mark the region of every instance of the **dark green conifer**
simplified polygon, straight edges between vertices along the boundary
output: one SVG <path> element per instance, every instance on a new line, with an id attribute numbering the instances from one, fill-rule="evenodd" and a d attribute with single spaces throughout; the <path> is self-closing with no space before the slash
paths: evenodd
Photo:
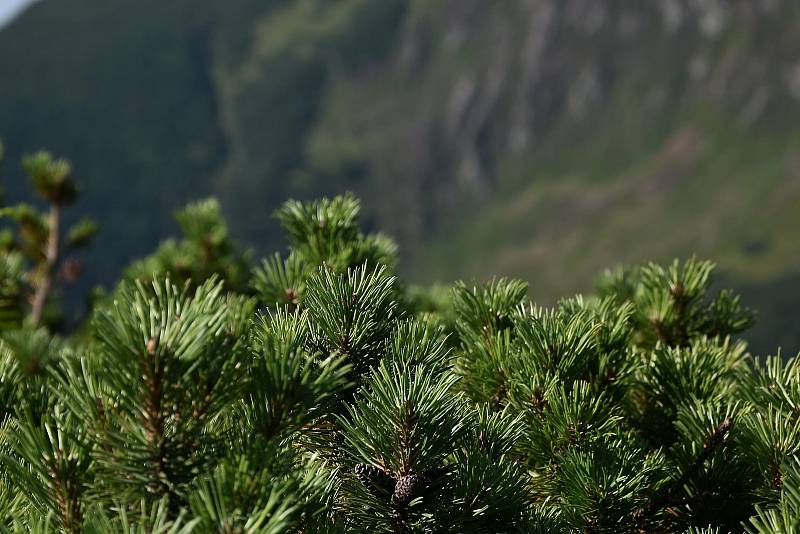
<path id="1" fill-rule="evenodd" d="M 607 272 L 596 295 L 571 297 L 546 308 L 532 303 L 525 283 L 507 278 L 453 287 L 448 299 L 404 286 L 395 274 L 395 247 L 385 237 L 365 235 L 358 226 L 358 201 L 346 196 L 306 203 L 290 201 L 277 213 L 289 236 L 289 250 L 250 270 L 245 256 L 229 236 L 218 205 L 211 200 L 192 205 L 180 214 L 185 240 L 169 242 L 128 272 L 128 279 L 97 309 L 82 336 L 59 339 L 45 328 L 21 323 L 28 309 L 15 298 L 26 291 L 36 243 L 46 243 L 51 226 L 36 209 L 10 208 L 21 230 L 0 253 L 0 320 L 9 325 L 0 341 L 0 532 L 180 533 L 335 533 L 741 532 L 795 532 L 800 526 L 800 366 L 795 358 L 752 356 L 741 336 L 753 316 L 730 291 L 712 292 L 713 264 L 697 260 Z M 64 164 L 38 156 L 31 171 L 46 198 L 58 206 L 71 199 Z M 84 243 L 88 227 L 77 226 L 69 240 Z"/>

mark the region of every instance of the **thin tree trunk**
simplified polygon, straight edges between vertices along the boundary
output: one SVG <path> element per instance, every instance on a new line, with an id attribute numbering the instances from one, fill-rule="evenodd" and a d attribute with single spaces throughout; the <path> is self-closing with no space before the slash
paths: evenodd
<path id="1" fill-rule="evenodd" d="M 60 216 L 60 206 L 54 202 L 50 207 L 49 218 L 49 233 L 45 253 L 45 263 L 40 283 L 36 289 L 34 296 L 32 305 L 31 318 L 33 325 L 38 326 L 41 322 L 46 302 L 52 288 L 53 280 L 55 273 L 55 269 L 58 262 L 59 256 Z"/>

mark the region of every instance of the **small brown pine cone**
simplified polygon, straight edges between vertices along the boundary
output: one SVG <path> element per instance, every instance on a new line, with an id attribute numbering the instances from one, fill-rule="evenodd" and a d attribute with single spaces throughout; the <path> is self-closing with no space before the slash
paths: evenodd
<path id="1" fill-rule="evenodd" d="M 425 479 L 418 475 L 411 473 L 398 479 L 394 489 L 394 498 L 401 503 L 406 503 L 410 501 L 421 494 L 426 485 Z"/>

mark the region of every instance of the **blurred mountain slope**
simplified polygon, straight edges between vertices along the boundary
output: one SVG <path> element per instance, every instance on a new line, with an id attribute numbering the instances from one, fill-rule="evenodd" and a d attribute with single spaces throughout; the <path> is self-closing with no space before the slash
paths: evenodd
<path id="1" fill-rule="evenodd" d="M 167 213 L 189 198 L 218 194 L 239 236 L 265 250 L 278 246 L 269 213 L 287 196 L 307 197 L 350 189 L 364 197 L 370 224 L 397 235 L 409 260 L 406 270 L 420 281 L 505 273 L 531 279 L 534 296 L 546 301 L 566 292 L 587 289 L 598 270 L 618 263 L 696 254 L 719 261 L 725 282 L 737 285 L 762 313 L 758 350 L 781 344 L 794 351 L 800 349 L 800 313 L 788 304 L 800 297 L 800 24 L 800 5 L 790 0 L 519 0 L 504 2 L 473 0 L 264 0 L 196 1 L 45 0 L 0 33 L 0 134 L 10 149 L 5 171 L 14 197 L 18 170 L 10 164 L 20 153 L 46 146 L 73 159 L 86 187 L 84 208 L 103 225 L 97 255 L 98 280 L 111 281 L 123 263 L 147 250 L 172 228 Z"/>

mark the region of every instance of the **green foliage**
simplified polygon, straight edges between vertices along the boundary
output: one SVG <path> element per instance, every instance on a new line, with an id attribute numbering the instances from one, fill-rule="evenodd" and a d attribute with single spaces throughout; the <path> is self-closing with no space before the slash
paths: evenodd
<path id="1" fill-rule="evenodd" d="M 314 327 L 312 331 L 313 343 L 326 353 L 345 355 L 358 372 L 363 372 L 379 358 L 384 351 L 387 338 L 393 328 L 397 304 L 393 297 L 394 277 L 388 276 L 383 268 L 370 269 L 366 265 L 349 270 L 343 274 L 337 274 L 327 269 L 323 269 L 309 281 L 306 302 Z"/>
<path id="2" fill-rule="evenodd" d="M 67 238 L 67 245 L 71 248 L 80 248 L 88 245 L 91 239 L 98 232 L 98 225 L 93 221 L 91 219 L 83 218 L 69 228 L 66 238 Z"/>
<path id="3" fill-rule="evenodd" d="M 742 305 L 738 296 L 725 289 L 714 295 L 711 291 L 712 276 L 715 266 L 712 262 L 693 258 L 682 264 L 676 260 L 666 268 L 652 263 L 642 268 L 631 270 L 620 270 L 606 274 L 600 284 L 600 295 L 613 295 L 619 300 L 635 303 L 639 342 L 651 346 L 658 342 L 670 346 L 685 345 L 698 336 L 723 337 L 739 333 L 752 325 L 755 314 Z"/>
<path id="4" fill-rule="evenodd" d="M 392 265 L 395 261 L 396 249 L 392 243 L 379 235 L 365 236 L 359 231 L 358 218 L 360 211 L 360 203 L 352 194 L 308 203 L 289 201 L 276 213 L 288 235 L 292 249 L 303 256 L 307 262 L 317 265 L 327 265 L 336 270 L 341 270 L 367 261 L 376 264 Z"/>
<path id="5" fill-rule="evenodd" d="M 94 397 L 81 399 L 84 409 L 81 414 L 87 426 L 104 428 L 98 439 L 101 448 L 97 460 L 103 471 L 102 478 L 114 494 L 130 491 L 134 496 L 162 495 L 179 496 L 183 487 L 211 465 L 219 455 L 219 437 L 207 431 L 210 422 L 229 407 L 239 396 L 248 325 L 237 324 L 236 315 L 253 306 L 242 298 L 222 295 L 222 285 L 211 280 L 199 287 L 191 299 L 185 290 L 179 290 L 168 282 L 154 284 L 150 291 L 141 285 L 126 288 L 112 309 L 102 311 L 95 320 L 95 330 L 98 341 L 96 364 L 108 369 Z M 68 375 L 64 390 L 73 391 L 79 386 L 70 384 Z"/>
<path id="6" fill-rule="evenodd" d="M 169 239 L 162 243 L 155 252 L 143 259 L 136 262 L 126 270 L 125 277 L 129 279 L 151 280 L 167 274 L 178 284 L 192 281 L 196 284 L 215 275 L 221 278 L 227 289 L 243 290 L 247 284 L 248 254 L 231 238 L 218 201 L 213 198 L 192 203 L 176 212 L 175 216 L 183 233 L 183 240 Z"/>
<path id="7" fill-rule="evenodd" d="M 248 392 L 245 398 L 245 406 L 250 432 L 254 429 L 261 438 L 268 440 L 274 437 L 280 431 L 299 428 L 313 420 L 315 416 L 314 409 L 347 385 L 347 376 L 351 366 L 344 364 L 345 358 L 334 353 L 312 352 L 308 350 L 308 313 L 278 311 L 269 320 L 263 316 L 259 317 L 254 326 L 255 330 L 252 345 L 254 353 L 248 369 Z"/>
<path id="8" fill-rule="evenodd" d="M 22 163 L 37 194 L 52 204 L 61 205 L 67 205 L 72 203 L 76 200 L 78 193 L 77 185 L 73 177 L 71 164 L 66 159 L 55 159 L 49 152 L 41 151 L 24 158 Z"/>
<path id="9" fill-rule="evenodd" d="M 291 200 L 286 202 L 275 214 L 288 234 L 289 240 L 289 252 L 285 259 L 276 254 L 262 261 L 261 265 L 253 270 L 252 286 L 264 306 L 287 305 L 291 307 L 301 306 L 306 295 L 307 286 L 320 268 L 339 273 L 359 266 L 376 268 L 382 267 L 391 272 L 396 264 L 397 248 L 391 238 L 378 234 L 363 235 L 358 225 L 360 202 L 350 194 L 329 199 L 325 198 L 307 203 Z"/>
<path id="10" fill-rule="evenodd" d="M 138 280 L 126 280 L 95 312 L 79 337 L 60 339 L 44 328 L 25 323 L 4 331 L 0 343 L 0 532 L 250 532 L 254 533 L 429 532 L 793 532 L 800 523 L 800 365 L 797 358 L 754 358 L 738 335 L 752 319 L 733 293 L 710 293 L 711 263 L 696 261 L 622 271 L 607 277 L 599 295 L 564 299 L 548 309 L 531 303 L 523 282 L 499 278 L 484 284 L 457 284 L 444 299 L 440 290 L 406 289 L 393 274 L 393 256 L 357 227 L 358 202 L 349 196 L 308 203 L 288 202 L 279 215 L 291 238 L 287 257 L 271 256 L 246 280 L 229 268 L 247 261 L 232 243 L 215 202 L 193 204 L 179 216 L 186 238 L 177 248 L 190 255 L 210 251 L 207 263 L 179 273 L 164 248 L 141 265 L 159 266 Z M 25 282 L 22 251 L 4 251 L 3 285 L 9 303 Z"/>
<path id="11" fill-rule="evenodd" d="M 89 470 L 92 463 L 84 429 L 77 427 L 69 417 L 56 411 L 53 416 L 38 425 L 25 418 L 15 424 L 9 433 L 8 450 L 0 459 L 18 490 L 25 493 L 32 508 L 44 516 L 53 514 L 56 523 L 66 532 L 79 532 L 83 524 L 84 503 L 83 498 L 92 475 Z"/>
<path id="12" fill-rule="evenodd" d="M 261 266 L 253 270 L 253 287 L 261 302 L 271 305 L 275 304 L 288 306 L 294 308 L 299 306 L 305 294 L 306 280 L 309 274 L 300 256 L 292 251 L 284 261 L 278 253 L 262 260 Z"/>
<path id="13" fill-rule="evenodd" d="M 657 347 L 651 354 L 647 369 L 640 374 L 640 382 L 636 393 L 644 424 L 649 425 L 647 436 L 659 442 L 668 442 L 675 434 L 672 427 L 682 402 L 693 399 L 703 402 L 714 403 L 722 399 L 734 399 L 738 396 L 736 391 L 737 379 L 745 364 L 745 344 L 726 341 L 720 345 L 703 337 L 689 348 Z"/>
<path id="14" fill-rule="evenodd" d="M 753 534 L 780 533 L 793 534 L 800 531 L 800 464 L 796 456 L 790 461 L 781 470 L 782 476 L 785 482 L 781 490 L 780 498 L 777 505 L 766 507 L 756 506 L 757 513 L 746 527 L 746 532 Z"/>
<path id="15" fill-rule="evenodd" d="M 51 394 L 49 387 L 48 375 L 60 360 L 60 355 L 67 353 L 68 349 L 59 338 L 53 336 L 43 328 L 34 328 L 28 324 L 22 327 L 5 333 L 0 344 L 0 379 L 5 385 L 2 392 L 2 415 L 19 415 L 26 412 L 37 419 L 52 408 Z"/>
<path id="16" fill-rule="evenodd" d="M 24 315 L 24 296 L 27 292 L 27 282 L 25 278 L 25 260 L 21 253 L 12 251 L 0 254 L 0 331 L 10 330 L 21 323 Z"/>

